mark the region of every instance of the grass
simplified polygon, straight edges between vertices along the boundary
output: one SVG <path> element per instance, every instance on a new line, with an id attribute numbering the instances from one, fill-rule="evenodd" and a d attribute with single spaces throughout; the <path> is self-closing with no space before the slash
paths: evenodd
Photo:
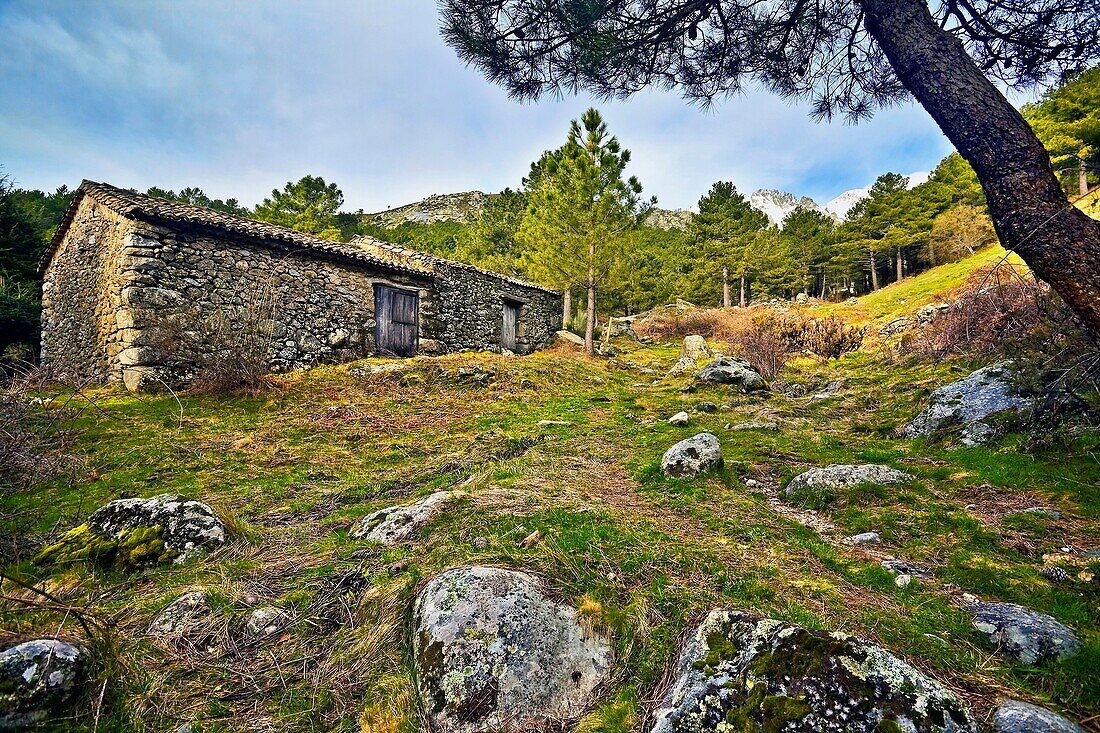
<path id="1" fill-rule="evenodd" d="M 981 715 L 1006 694 L 1061 708 L 1079 718 L 1100 714 L 1100 617 L 1096 582 L 1053 585 L 1039 574 L 1044 557 L 1069 542 L 1080 549 L 1100 546 L 1100 437 L 1086 433 L 1058 454 L 1026 454 L 1008 446 L 960 450 L 896 437 L 895 429 L 917 413 L 930 390 L 965 373 L 970 364 L 889 363 L 873 353 L 856 353 L 829 364 L 797 359 L 781 376 L 813 389 L 838 379 L 843 387 L 829 400 L 736 394 L 717 386 L 682 392 L 683 380 L 654 380 L 621 362 L 670 368 L 677 348 L 623 343 L 624 358 L 609 363 L 552 351 L 521 358 L 463 355 L 411 360 L 406 373 L 363 374 L 364 362 L 280 376 L 276 389 L 256 397 L 136 396 L 105 389 L 94 394 L 101 409 L 84 412 L 79 447 L 88 471 L 71 485 L 42 484 L 4 498 L 3 517 L 34 513 L 34 539 L 39 545 L 78 525 L 100 504 L 120 496 L 177 492 L 211 504 L 238 527 L 234 543 L 203 561 L 130 573 L 81 566 L 41 568 L 22 553 L 6 571 L 46 585 L 62 601 L 108 621 L 120 670 L 99 669 L 77 719 L 61 722 L 55 730 L 161 731 L 183 722 L 201 722 L 202 730 L 409 731 L 421 728 L 410 677 L 407 626 L 415 587 L 441 570 L 464 563 L 496 564 L 534 572 L 614 639 L 616 685 L 579 723 L 579 731 L 636 731 L 685 629 L 715 606 L 745 609 L 815 628 L 854 631 L 877 641 L 959 690 Z M 957 603 L 960 590 L 1037 607 L 1078 628 L 1086 644 L 1081 658 L 1035 671 L 991 655 Z M 817 506 L 824 529 L 804 526 L 796 509 L 774 501 L 788 479 L 808 466 L 882 462 L 917 475 L 914 484 L 888 490 L 859 486 Z M 347 539 L 350 528 L 370 511 L 457 485 L 468 494 L 408 545 L 388 549 Z M 162 644 L 143 633 L 154 613 L 195 586 L 211 589 L 217 601 L 215 645 L 211 651 Z M 668 446 L 703 429 L 719 435 L 727 466 L 695 481 L 665 479 L 658 466 Z M 82 633 L 70 616 L 2 603 L 0 625 L 10 634 Z M 277 637 L 261 645 L 240 645 L 238 630 L 250 609 L 266 603 L 289 609 L 295 621 Z M 880 553 L 932 567 L 938 580 L 899 588 L 879 565 Z M 885 543 L 869 553 L 847 547 L 838 538 L 870 529 L 881 533 Z M 777 421 L 777 431 L 723 431 L 724 423 Z M 903 300 L 863 305 L 865 317 L 883 318 Z M 1036 504 L 1063 511 L 1062 521 L 1017 513 Z M 484 384 L 461 378 L 459 367 L 480 367 L 495 374 Z M 669 426 L 665 419 L 683 408 L 693 415 L 688 427 Z M 715 414 L 693 411 L 702 400 L 721 405 Z M 932 286 L 920 285 L 906 299 L 910 305 Z M 537 530 L 542 540 L 526 548 L 520 541 Z M 542 419 L 567 421 L 569 426 L 540 427 Z"/>

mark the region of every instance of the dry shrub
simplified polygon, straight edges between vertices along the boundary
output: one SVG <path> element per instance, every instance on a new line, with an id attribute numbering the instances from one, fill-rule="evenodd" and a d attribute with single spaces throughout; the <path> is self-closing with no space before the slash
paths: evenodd
<path id="1" fill-rule="evenodd" d="M 242 306 L 230 310 L 220 309 L 210 314 L 197 308 L 167 317 L 151 332 L 150 345 L 159 352 L 172 372 L 188 374 L 187 380 L 194 391 L 219 394 L 256 393 L 272 386 L 269 370 L 273 339 L 276 300 L 274 289 L 268 284 L 247 293 Z"/>
<path id="2" fill-rule="evenodd" d="M 803 348 L 823 359 L 837 359 L 842 355 L 859 349 L 866 333 L 866 328 L 850 325 L 834 315 L 819 319 L 806 319 L 801 322 L 801 330 L 799 340 Z"/>
<path id="3" fill-rule="evenodd" d="M 69 452 L 77 431 L 74 421 L 88 402 L 77 388 L 58 387 L 50 375 L 40 368 L 28 365 L 17 365 L 0 390 L 0 489 L 16 491 L 70 472 L 75 468 L 76 460 Z"/>
<path id="4" fill-rule="evenodd" d="M 766 379 L 771 380 L 777 376 L 787 362 L 791 352 L 797 349 L 801 326 L 798 318 L 766 308 L 755 309 L 748 322 L 736 331 L 727 335 L 725 339 L 734 353 L 747 361 Z"/>
<path id="5" fill-rule="evenodd" d="M 943 358 L 950 355 L 993 356 L 1020 347 L 1027 348 L 1041 332 L 1059 329 L 1070 317 L 1063 303 L 1046 284 L 1004 262 L 974 272 L 964 284 L 957 298 L 945 309 L 903 341 L 901 348 L 920 357 Z"/>
<path id="6" fill-rule="evenodd" d="M 689 335 L 699 335 L 705 338 L 725 340 L 728 335 L 742 329 L 749 309 L 728 310 L 724 309 L 683 308 L 674 306 L 653 309 L 644 319 L 636 321 L 633 327 L 640 338 L 647 341 L 662 341 L 677 340 Z"/>

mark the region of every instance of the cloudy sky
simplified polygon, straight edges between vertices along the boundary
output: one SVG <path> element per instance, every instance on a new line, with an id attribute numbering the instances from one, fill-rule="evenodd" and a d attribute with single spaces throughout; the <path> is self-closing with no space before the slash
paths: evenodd
<path id="1" fill-rule="evenodd" d="M 251 206 L 275 187 L 310 173 L 341 186 L 348 209 L 381 210 L 437 193 L 515 187 L 539 152 L 562 143 L 569 122 L 593 101 L 580 96 L 519 105 L 464 64 L 440 41 L 435 0 L 195 1 L 167 0 L 100 1 L 0 0 L 0 167 L 22 187 L 48 189 L 89 178 L 131 188 L 199 186 L 213 197 L 234 197 Z M 633 152 L 632 171 L 664 208 L 690 207 L 715 180 L 732 180 L 742 191 L 773 187 L 825 201 L 847 189 L 868 185 L 880 172 L 930 170 L 951 148 L 922 109 L 910 104 L 881 112 L 871 121 L 856 126 L 811 123 L 806 108 L 760 92 L 729 99 L 704 112 L 670 93 L 652 92 L 620 102 L 599 104 L 613 133 Z"/>

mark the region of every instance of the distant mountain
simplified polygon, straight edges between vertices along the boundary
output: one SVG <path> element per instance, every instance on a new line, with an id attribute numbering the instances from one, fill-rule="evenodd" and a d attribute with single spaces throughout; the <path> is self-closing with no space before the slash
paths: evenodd
<path id="1" fill-rule="evenodd" d="M 426 223 L 445 221 L 463 222 L 471 214 L 475 215 L 479 213 L 490 195 L 478 191 L 431 195 L 419 201 L 363 216 L 368 221 L 386 227 L 395 227 L 407 222 Z"/>
<path id="2" fill-rule="evenodd" d="M 668 230 L 686 230 L 691 222 L 693 214 L 691 211 L 680 209 L 673 210 L 654 207 L 644 220 L 646 225 L 654 228 Z"/>
<path id="3" fill-rule="evenodd" d="M 754 192 L 749 198 L 749 202 L 752 207 L 767 215 L 771 223 L 781 227 L 786 216 L 796 209 L 800 207 L 818 211 L 824 214 L 829 214 L 812 199 L 808 197 L 797 198 L 792 194 L 771 189 L 761 189 Z"/>
<path id="4" fill-rule="evenodd" d="M 844 192 L 826 204 L 824 209 L 840 221 L 844 221 L 854 205 L 869 195 L 870 187 L 853 189 Z M 930 173 L 926 171 L 920 171 L 909 174 L 906 187 L 911 189 L 929 180 Z"/>

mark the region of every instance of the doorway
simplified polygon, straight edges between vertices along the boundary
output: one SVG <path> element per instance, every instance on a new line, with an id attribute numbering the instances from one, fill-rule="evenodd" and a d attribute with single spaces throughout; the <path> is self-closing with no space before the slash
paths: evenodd
<path id="1" fill-rule="evenodd" d="M 375 334 L 376 350 L 379 355 L 405 357 L 414 356 L 418 350 L 418 326 L 419 292 L 375 284 L 374 288 L 375 302 Z"/>

